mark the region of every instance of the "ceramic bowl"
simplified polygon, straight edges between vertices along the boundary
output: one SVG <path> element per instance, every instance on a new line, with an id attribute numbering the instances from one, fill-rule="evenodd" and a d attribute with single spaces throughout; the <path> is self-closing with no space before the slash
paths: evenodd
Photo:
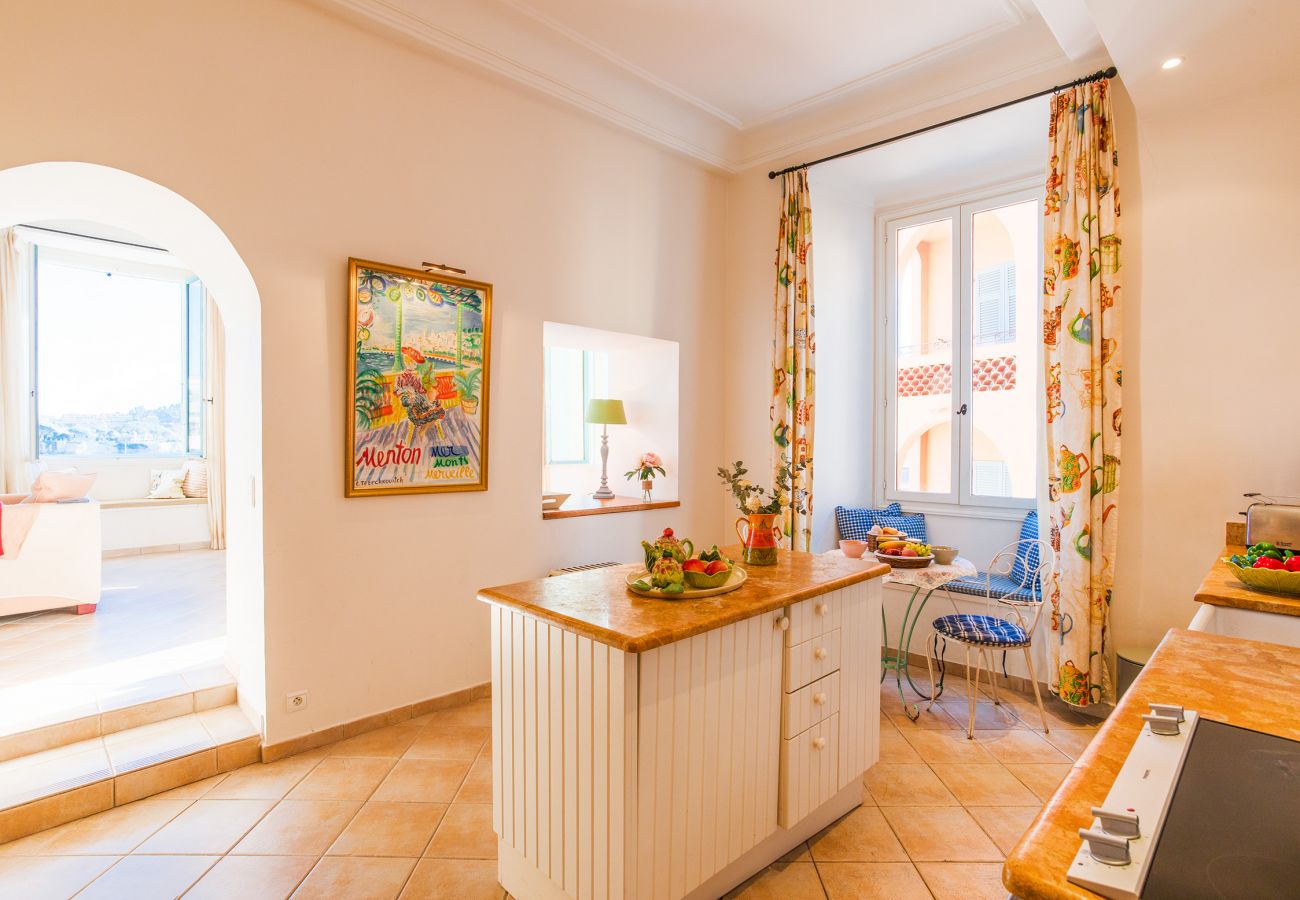
<path id="1" fill-rule="evenodd" d="M 931 551 L 935 558 L 935 562 L 940 565 L 950 565 L 954 560 L 958 554 L 958 549 L 954 547 L 939 545 L 931 545 Z"/>
<path id="2" fill-rule="evenodd" d="M 1228 558 L 1223 558 L 1223 562 L 1227 565 L 1237 579 L 1251 588 L 1283 594 L 1300 595 L 1300 573 L 1282 570 L 1243 568 L 1236 565 Z"/>
<path id="3" fill-rule="evenodd" d="M 846 557 L 856 559 L 861 558 L 868 549 L 868 543 L 864 541 L 854 540 L 839 540 L 839 547 Z"/>
<path id="4" fill-rule="evenodd" d="M 720 587 L 725 584 L 732 573 L 734 567 L 711 575 L 699 572 L 687 571 L 683 573 L 686 584 L 690 587 L 696 589 L 710 589 Z"/>

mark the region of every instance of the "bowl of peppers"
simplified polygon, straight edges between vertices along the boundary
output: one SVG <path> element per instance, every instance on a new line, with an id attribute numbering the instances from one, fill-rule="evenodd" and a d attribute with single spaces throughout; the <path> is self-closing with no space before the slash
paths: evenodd
<path id="1" fill-rule="evenodd" d="M 1245 554 L 1237 554 L 1223 559 L 1238 580 L 1250 587 L 1271 592 L 1295 595 L 1300 595 L 1300 555 L 1290 549 L 1278 547 L 1268 542 L 1259 542 L 1248 547 Z"/>

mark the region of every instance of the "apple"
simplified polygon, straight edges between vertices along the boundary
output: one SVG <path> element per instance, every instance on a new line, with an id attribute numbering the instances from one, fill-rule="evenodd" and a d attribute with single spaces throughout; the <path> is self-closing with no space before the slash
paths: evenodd
<path id="1" fill-rule="evenodd" d="M 693 558 L 685 561 L 682 565 L 682 571 L 706 573 L 709 567 L 704 561 L 697 558 Z"/>
<path id="2" fill-rule="evenodd" d="M 721 572 L 727 571 L 731 568 L 724 560 L 714 560 L 708 564 L 707 568 L 705 571 L 707 575 L 715 575 Z"/>
<path id="3" fill-rule="evenodd" d="M 917 551 L 909 547 L 904 547 L 898 551 L 900 556 L 907 557 L 917 557 L 918 555 Z"/>

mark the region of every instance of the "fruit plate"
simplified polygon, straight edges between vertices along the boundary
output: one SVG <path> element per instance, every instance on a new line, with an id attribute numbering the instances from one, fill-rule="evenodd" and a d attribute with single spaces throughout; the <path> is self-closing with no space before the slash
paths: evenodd
<path id="1" fill-rule="evenodd" d="M 1292 572 L 1283 570 L 1246 568 L 1235 565 L 1229 558 L 1223 558 L 1223 561 L 1233 573 L 1238 580 L 1250 587 L 1260 590 L 1291 595 L 1300 595 L 1300 572 Z"/>
<path id="2" fill-rule="evenodd" d="M 886 554 L 877 550 L 875 554 L 878 561 L 888 564 L 893 568 L 910 569 L 916 569 L 928 567 L 934 560 L 934 555 L 912 557 L 908 557 Z"/>
<path id="3" fill-rule="evenodd" d="M 686 586 L 682 593 L 668 593 L 658 590 L 642 590 L 633 586 L 635 582 L 649 578 L 649 573 L 643 569 L 629 573 L 626 579 L 628 589 L 641 596 L 674 601 L 700 599 L 727 593 L 738 589 L 744 585 L 747 579 L 746 570 L 734 565 L 730 577 L 723 585 L 714 588 L 698 589 Z"/>

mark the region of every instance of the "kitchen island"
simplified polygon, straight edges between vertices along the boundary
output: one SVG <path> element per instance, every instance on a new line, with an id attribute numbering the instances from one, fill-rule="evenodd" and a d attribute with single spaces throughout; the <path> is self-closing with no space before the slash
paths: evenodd
<path id="1" fill-rule="evenodd" d="M 1092 807 L 1101 807 L 1142 727 L 1150 703 L 1178 704 L 1211 720 L 1300 741 L 1300 702 L 1294 687 L 1300 680 L 1300 649 L 1224 636 L 1173 629 L 1168 632 L 1151 659 L 1004 863 L 1003 882 L 1014 896 L 1028 900 L 1043 898 L 1095 898 L 1099 895 L 1068 881 L 1065 875 L 1082 843 L 1077 830 L 1093 825 Z"/>
<path id="2" fill-rule="evenodd" d="M 627 590 L 625 578 L 636 566 L 620 566 L 483 589 L 478 598 L 491 606 L 493 741 L 493 825 L 498 838 L 499 880 L 519 900 L 558 898 L 717 898 L 862 802 L 862 775 L 878 758 L 881 581 L 889 567 L 781 550 L 777 566 L 747 568 L 749 581 L 738 591 L 706 599 L 672 601 L 638 597 Z M 723 548 L 727 556 L 739 558 L 740 548 Z"/>

